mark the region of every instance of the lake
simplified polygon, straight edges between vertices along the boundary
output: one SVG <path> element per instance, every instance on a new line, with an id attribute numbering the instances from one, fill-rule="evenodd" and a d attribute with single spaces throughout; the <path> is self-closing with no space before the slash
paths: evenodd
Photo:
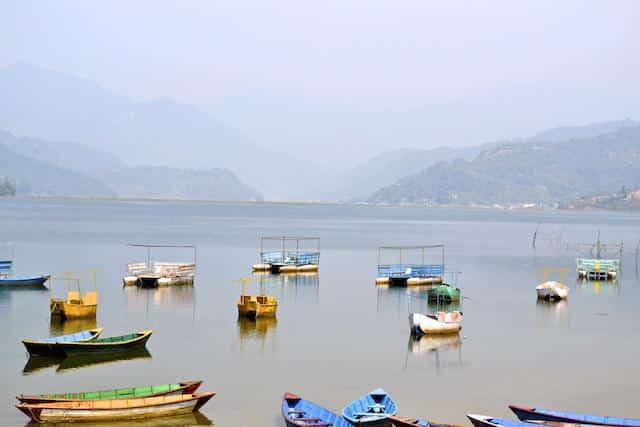
<path id="1" fill-rule="evenodd" d="M 87 327 L 86 322 L 59 325 L 50 321 L 47 291 L 1 290 L 0 299 L 1 342 L 0 425 L 25 425 L 28 419 L 13 407 L 15 394 L 87 390 L 198 379 L 205 380 L 201 389 L 219 393 L 202 409 L 202 417 L 181 417 L 181 425 L 214 423 L 219 426 L 282 426 L 280 403 L 284 391 L 294 392 L 337 412 L 348 402 L 380 385 L 394 396 L 403 415 L 468 425 L 467 412 L 509 417 L 508 403 L 626 416 L 639 416 L 634 397 L 640 393 L 637 329 L 640 285 L 634 251 L 640 235 L 640 216 L 632 213 L 541 211 L 503 211 L 480 209 L 375 207 L 359 206 L 62 200 L 0 200 L 0 237 L 14 246 L 16 274 L 61 274 L 77 270 L 87 288 L 92 287 L 88 269 L 98 268 L 99 304 L 97 322 L 106 337 L 149 328 L 155 330 L 144 353 L 125 361 L 99 361 L 32 367 L 20 339 L 44 337 Z M 447 268 L 463 272 L 458 281 L 463 293 L 464 328 L 459 338 L 426 338 L 411 340 L 407 317 L 410 310 L 427 310 L 421 291 L 375 287 L 377 246 L 445 243 Z M 248 291 L 262 288 L 279 299 L 277 320 L 238 321 L 236 301 L 243 286 L 237 280 L 251 276 L 251 265 L 258 262 L 260 235 L 311 235 L 321 237 L 320 273 L 316 275 L 263 277 L 246 286 Z M 198 245 L 196 286 L 152 290 L 121 287 L 125 263 L 145 260 L 145 250 L 126 246 L 136 242 Z M 576 243 L 593 242 L 599 229 L 605 242 L 624 243 L 623 273 L 617 282 L 576 282 L 575 270 Z M 565 279 L 570 289 L 569 301 L 556 304 L 537 303 L 534 287 L 542 281 L 540 267 L 566 267 L 571 270 Z M 188 260 L 189 252 L 162 249 L 154 254 L 164 260 Z M 540 222 L 536 251 L 532 247 L 532 234 Z M 54 282 L 54 290 L 64 291 L 62 282 Z"/>

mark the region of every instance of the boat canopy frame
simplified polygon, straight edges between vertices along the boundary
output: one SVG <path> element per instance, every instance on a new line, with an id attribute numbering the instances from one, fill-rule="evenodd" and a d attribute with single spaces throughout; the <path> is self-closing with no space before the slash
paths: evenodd
<path id="1" fill-rule="evenodd" d="M 432 245 L 394 246 L 382 246 L 378 248 L 378 277 L 401 278 L 416 278 L 443 277 L 445 273 L 445 244 L 434 244 Z M 433 249 L 440 249 L 440 264 L 426 264 L 425 261 L 426 252 Z M 407 251 L 419 251 L 421 255 L 421 263 L 405 263 L 403 257 Z M 389 251 L 397 252 L 399 262 L 394 264 L 382 264 L 383 254 Z"/>
<path id="2" fill-rule="evenodd" d="M 320 237 L 290 236 L 264 236 L 260 238 L 260 259 L 263 264 L 292 265 L 319 265 L 320 253 Z M 265 243 L 275 242 L 279 242 L 279 250 L 269 250 L 265 251 Z M 315 243 L 315 250 L 304 250 L 304 242 L 310 242 Z M 287 247 L 293 242 L 295 242 L 295 249 Z"/>

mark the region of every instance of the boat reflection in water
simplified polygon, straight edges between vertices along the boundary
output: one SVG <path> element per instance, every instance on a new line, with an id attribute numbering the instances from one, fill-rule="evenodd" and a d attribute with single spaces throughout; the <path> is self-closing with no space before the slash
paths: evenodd
<path id="1" fill-rule="evenodd" d="M 56 317 L 51 317 L 49 330 L 50 336 L 57 336 L 70 334 L 78 332 L 97 328 L 97 322 L 96 318 L 82 318 L 67 320 L 63 320 L 59 317 L 55 316 Z"/>
<path id="2" fill-rule="evenodd" d="M 620 293 L 620 286 L 618 280 L 608 281 L 593 281 L 577 279 L 575 288 L 576 292 L 582 295 L 595 295 L 618 296 Z"/>
<path id="3" fill-rule="evenodd" d="M 119 362 L 143 359 L 150 359 L 152 356 L 146 348 L 138 348 L 123 352 L 112 352 L 114 353 L 99 352 L 88 354 L 79 354 L 66 357 L 31 356 L 28 360 L 23 369 L 23 374 L 28 375 L 47 368 L 57 366 L 56 373 L 62 373 L 82 368 Z"/>
<path id="4" fill-rule="evenodd" d="M 253 272 L 252 274 L 256 282 L 265 287 L 273 289 L 279 287 L 281 292 L 273 292 L 278 295 L 280 300 L 287 301 L 294 303 L 304 303 L 319 304 L 319 272 L 302 272 L 294 274 L 272 274 L 269 272 Z"/>
<path id="5" fill-rule="evenodd" d="M 239 337 L 239 343 L 240 351 L 247 351 L 251 349 L 253 344 L 256 344 L 260 352 L 268 351 L 273 352 L 277 350 L 276 330 L 277 322 L 277 318 L 273 317 L 259 317 L 255 319 L 250 319 L 245 317 L 239 316 L 237 321 Z"/>
<path id="6" fill-rule="evenodd" d="M 123 427 L 133 425 L 137 427 L 170 427 L 203 426 L 214 425 L 212 421 L 206 416 L 199 412 L 194 412 L 187 414 L 163 417 L 149 419 L 135 420 L 135 422 L 122 421 L 116 422 L 90 422 L 91 427 Z M 44 423 L 40 424 L 28 423 L 24 427 L 37 425 L 40 426 L 63 427 L 77 427 L 83 423 Z"/>
<path id="7" fill-rule="evenodd" d="M 460 334 L 442 335 L 427 335 L 417 336 L 410 334 L 408 343 L 404 369 L 405 371 L 409 366 L 409 359 L 411 354 L 413 359 L 428 360 L 433 360 L 437 372 L 440 373 L 444 370 L 452 368 L 459 368 L 463 366 L 462 355 L 462 347 L 463 341 Z"/>
<path id="8" fill-rule="evenodd" d="M 569 326 L 568 309 L 568 300 L 550 301 L 538 299 L 536 305 L 536 316 L 537 326 L 544 328 L 551 327 L 555 328 L 561 326 Z"/>
<path id="9" fill-rule="evenodd" d="M 167 306 L 171 308 L 182 307 L 190 307 L 194 306 L 195 296 L 195 287 L 191 285 L 175 285 L 171 286 L 165 286 L 154 288 L 144 288 L 136 286 L 127 286 L 123 287 L 123 291 L 127 300 L 127 305 L 140 307 L 144 306 L 148 309 L 150 306 L 157 307 Z"/>

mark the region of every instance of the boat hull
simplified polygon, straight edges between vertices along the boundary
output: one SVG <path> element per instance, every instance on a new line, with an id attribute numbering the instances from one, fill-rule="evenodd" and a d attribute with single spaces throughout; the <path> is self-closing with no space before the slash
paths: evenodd
<path id="1" fill-rule="evenodd" d="M 439 321 L 429 316 L 418 313 L 413 313 L 409 315 L 410 328 L 412 332 L 417 335 L 444 335 L 457 334 L 462 328 L 461 321 L 453 322 L 445 322 Z"/>
<path id="2" fill-rule="evenodd" d="M 383 425 L 388 425 L 388 417 L 397 414 L 397 405 L 388 393 L 381 389 L 377 389 L 369 393 L 350 403 L 343 409 L 342 413 L 343 417 L 353 424 L 372 426 Z"/>
<path id="3" fill-rule="evenodd" d="M 20 277 L 10 278 L 0 278 L 0 287 L 25 288 L 44 288 L 45 283 L 50 279 L 50 276 L 38 276 L 19 278 Z"/>
<path id="4" fill-rule="evenodd" d="M 282 415 L 287 426 L 290 427 L 307 427 L 315 425 L 321 426 L 344 427 L 353 427 L 348 421 L 336 414 L 310 401 L 304 399 L 292 393 L 285 393 L 282 402 Z"/>
<path id="5" fill-rule="evenodd" d="M 152 331 L 145 331 L 143 332 L 137 333 L 137 337 L 127 341 L 108 343 L 110 342 L 90 342 L 62 343 L 55 343 L 56 351 L 60 352 L 66 355 L 85 353 L 103 353 L 126 352 L 133 349 L 144 348 L 152 333 Z"/>
<path id="6" fill-rule="evenodd" d="M 56 341 L 22 340 L 23 344 L 30 355 L 64 355 L 56 346 Z M 92 334 L 89 338 L 75 341 L 78 342 L 87 342 L 92 341 L 98 338 L 102 332 L 102 328 L 98 328 L 88 331 L 88 332 Z M 59 338 L 63 340 L 64 336 Z"/>
<path id="7" fill-rule="evenodd" d="M 563 412 L 536 408 L 532 408 L 513 405 L 508 406 L 520 420 L 529 422 L 533 421 L 538 422 L 555 422 L 577 424 L 584 424 L 605 426 L 618 427 L 636 427 L 640 426 L 640 419 L 635 419 L 614 417 Z"/>
<path id="8" fill-rule="evenodd" d="M 567 287 L 563 284 L 558 282 L 546 282 L 541 284 L 536 287 L 536 291 L 538 299 L 550 300 L 554 300 L 567 299 L 569 291 Z"/>

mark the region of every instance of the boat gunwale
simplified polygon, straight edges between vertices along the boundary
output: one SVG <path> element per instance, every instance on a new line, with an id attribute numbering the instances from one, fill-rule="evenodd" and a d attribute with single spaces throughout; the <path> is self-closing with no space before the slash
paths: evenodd
<path id="1" fill-rule="evenodd" d="M 77 348 L 86 348 L 117 347 L 138 342 L 148 337 L 152 334 L 153 330 L 146 330 L 142 331 L 136 332 L 130 334 L 126 334 L 118 336 L 105 338 L 103 339 L 114 338 L 118 338 L 130 335 L 137 335 L 133 338 L 125 341 L 101 342 L 92 341 L 82 342 L 56 342 L 55 345 L 63 350 Z"/>

